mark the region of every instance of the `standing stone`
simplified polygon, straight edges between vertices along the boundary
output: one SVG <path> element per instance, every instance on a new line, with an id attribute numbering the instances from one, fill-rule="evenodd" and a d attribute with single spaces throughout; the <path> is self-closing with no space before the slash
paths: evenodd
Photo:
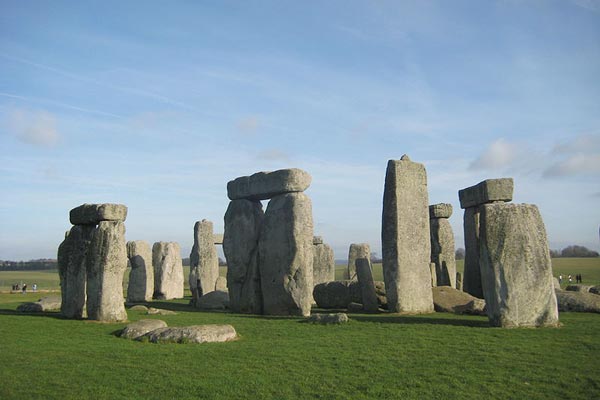
<path id="1" fill-rule="evenodd" d="M 387 167 L 383 203 L 382 228 L 382 245 L 384 277 L 387 294 L 388 308 L 393 312 L 416 313 L 433 313 L 433 301 L 431 287 L 431 276 L 429 267 L 431 254 L 426 168 L 421 164 L 410 161 L 405 154 L 401 160 L 389 160 Z"/>
<path id="2" fill-rule="evenodd" d="M 480 226 L 480 258 L 483 288 L 487 307 L 488 317 L 492 326 L 505 327 L 524 327 L 557 326 L 559 322 L 556 294 L 553 288 L 553 276 L 545 227 L 538 209 L 535 205 L 498 203 L 481 205 Z"/>
<path id="3" fill-rule="evenodd" d="M 240 200 L 232 200 L 228 206 L 224 219 L 224 226 L 223 249 L 227 262 L 227 285 L 230 301 L 229 307 L 234 312 L 262 314 L 262 296 L 258 263 L 258 241 L 264 218 L 264 214 L 260 201 Z"/>
<path id="4" fill-rule="evenodd" d="M 333 249 L 328 245 L 323 243 L 321 239 L 321 244 L 315 244 L 313 239 L 313 286 L 321 283 L 335 280 L 335 262 Z"/>
<path id="5" fill-rule="evenodd" d="M 195 303 L 202 296 L 216 289 L 216 281 L 219 276 L 219 268 L 217 251 L 214 243 L 213 222 L 206 220 L 195 222 L 194 229 L 194 244 L 191 251 L 190 258 L 190 267 L 189 282 L 192 295 L 192 303 Z"/>
<path id="6" fill-rule="evenodd" d="M 454 235 L 448 219 L 452 213 L 452 204 L 440 204 L 432 205 L 429 207 L 430 219 L 431 255 L 431 262 L 435 264 L 436 286 L 447 286 L 456 287 L 455 275 L 456 273 L 455 248 Z"/>
<path id="7" fill-rule="evenodd" d="M 349 248 L 348 263 L 346 274 L 346 279 L 355 280 L 357 279 L 356 274 L 356 260 L 359 258 L 366 258 L 370 260 L 370 245 L 366 243 L 362 243 L 356 244 L 357 243 L 352 243 Z"/>
<path id="8" fill-rule="evenodd" d="M 95 225 L 77 225 L 72 227 L 65 240 L 59 245 L 57 259 L 60 279 L 61 293 L 61 313 L 64 317 L 69 318 L 81 319 L 87 315 L 85 310 L 86 296 L 86 282 L 87 278 L 86 263 L 86 258 L 89 246 L 95 230 Z"/>
<path id="9" fill-rule="evenodd" d="M 131 268 L 128 285 L 127 294 L 127 303 L 151 301 L 154 290 L 154 272 L 152 264 L 152 253 L 149 244 L 144 241 L 129 241 L 127 244 L 127 254 Z"/>
<path id="10" fill-rule="evenodd" d="M 463 289 L 462 279 L 462 275 L 460 272 L 456 272 L 456 289 L 460 291 L 464 290 Z"/>
<path id="11" fill-rule="evenodd" d="M 432 288 L 438 286 L 436 268 L 436 264 L 434 263 L 430 263 L 431 281 Z"/>
<path id="12" fill-rule="evenodd" d="M 357 258 L 355 262 L 357 277 L 361 290 L 363 308 L 364 312 L 370 313 L 374 313 L 378 312 L 378 299 L 372 275 L 372 267 L 369 258 Z"/>
<path id="13" fill-rule="evenodd" d="M 264 313 L 270 315 L 298 315 L 309 316 L 311 307 L 313 283 L 313 232 L 312 205 L 309 197 L 302 193 L 290 193 L 277 196 L 271 199 L 266 209 L 264 222 L 259 241 L 259 264 L 263 297 Z"/>
<path id="14" fill-rule="evenodd" d="M 157 242 L 153 244 L 152 253 L 152 260 L 154 271 L 154 290 L 153 299 L 167 300 L 184 297 L 184 283 L 183 268 L 179 244 L 175 242 Z"/>
<path id="15" fill-rule="evenodd" d="M 125 227 L 122 221 L 100 221 L 94 233 L 89 248 L 86 261 L 87 271 L 87 313 L 89 319 L 110 322 L 127 320 L 127 314 L 124 307 L 123 288 L 123 276 L 127 267 L 127 251 L 125 239 Z"/>

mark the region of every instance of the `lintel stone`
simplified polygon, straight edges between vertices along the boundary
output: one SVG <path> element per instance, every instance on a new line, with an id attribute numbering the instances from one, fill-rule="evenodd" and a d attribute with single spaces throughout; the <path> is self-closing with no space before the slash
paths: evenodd
<path id="1" fill-rule="evenodd" d="M 103 203 L 105 204 L 84 204 L 75 208 L 70 211 L 70 222 L 74 225 L 96 225 L 101 221 L 117 221 L 124 222 L 127 216 L 127 206 L 120 204 Z"/>
<path id="2" fill-rule="evenodd" d="M 431 205 L 430 204 L 429 209 L 430 218 L 450 218 L 453 212 L 453 208 L 451 204 L 447 203 L 440 203 L 438 204 Z"/>
<path id="3" fill-rule="evenodd" d="M 259 172 L 249 176 L 239 177 L 227 183 L 227 190 L 229 199 L 234 200 L 238 199 L 259 200 L 265 200 L 281 194 L 297 192 L 302 192 L 309 187 L 312 179 L 308 173 L 300 169 L 294 168 L 289 169 L 283 169 L 270 172 Z"/>
<path id="4" fill-rule="evenodd" d="M 487 179 L 473 186 L 458 191 L 461 209 L 464 209 L 498 201 L 507 202 L 511 201 L 513 197 L 513 190 L 514 184 L 512 178 L 501 178 L 497 179 Z"/>

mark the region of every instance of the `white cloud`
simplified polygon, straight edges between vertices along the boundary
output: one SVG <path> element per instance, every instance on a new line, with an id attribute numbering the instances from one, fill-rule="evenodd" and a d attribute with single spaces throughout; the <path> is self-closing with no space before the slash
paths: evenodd
<path id="1" fill-rule="evenodd" d="M 600 154 L 576 154 L 567 158 L 552 165 L 545 170 L 543 174 L 544 177 L 558 177 L 578 175 L 593 175 L 600 174 Z"/>
<path id="2" fill-rule="evenodd" d="M 479 157 L 470 164 L 469 168 L 472 170 L 484 169 L 485 170 L 493 170 L 502 169 L 508 167 L 517 159 L 519 152 L 519 148 L 516 144 L 508 142 L 502 138 L 500 138 L 492 143 Z"/>
<path id="3" fill-rule="evenodd" d="M 57 144 L 60 139 L 60 135 L 57 129 L 57 123 L 54 115 L 45 111 L 33 111 L 17 109 L 10 112 L 8 116 L 9 120 L 9 126 L 18 139 L 26 143 L 38 146 L 47 147 L 51 147 Z"/>

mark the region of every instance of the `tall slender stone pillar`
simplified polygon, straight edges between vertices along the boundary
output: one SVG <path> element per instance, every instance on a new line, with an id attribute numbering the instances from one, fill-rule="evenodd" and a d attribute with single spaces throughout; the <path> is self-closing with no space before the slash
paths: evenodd
<path id="1" fill-rule="evenodd" d="M 429 206 L 431 243 L 431 262 L 435 264 L 436 286 L 447 286 L 456 287 L 456 272 L 455 249 L 454 235 L 448 219 L 452 214 L 452 205 L 447 203 L 442 203 Z"/>
<path id="2" fill-rule="evenodd" d="M 140 302 L 151 301 L 154 290 L 154 272 L 152 262 L 152 252 L 148 243 L 144 241 L 129 241 L 127 244 L 127 254 L 131 268 L 128 285 L 127 296 L 127 302 Z"/>
<path id="3" fill-rule="evenodd" d="M 219 268 L 217 251 L 214 243 L 213 222 L 206 220 L 195 222 L 194 229 L 194 243 L 190 255 L 190 266 L 189 283 L 192 294 L 192 304 L 196 304 L 197 300 L 202 296 L 215 290 L 217 280 L 219 276 Z"/>

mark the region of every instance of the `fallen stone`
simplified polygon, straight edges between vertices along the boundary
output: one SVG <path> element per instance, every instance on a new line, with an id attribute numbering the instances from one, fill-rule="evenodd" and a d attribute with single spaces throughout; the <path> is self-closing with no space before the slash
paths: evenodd
<path id="1" fill-rule="evenodd" d="M 337 313 L 333 314 L 313 314 L 307 318 L 307 322 L 323 324 L 338 324 L 347 323 L 349 320 L 347 314 L 343 313 Z"/>
<path id="2" fill-rule="evenodd" d="M 201 310 L 226 310 L 229 306 L 229 295 L 227 292 L 219 291 L 213 291 L 206 294 L 199 298 L 196 302 L 195 307 Z"/>
<path id="3" fill-rule="evenodd" d="M 308 188 L 311 182 L 311 177 L 307 172 L 294 168 L 292 169 L 284 169 L 271 172 L 259 172 L 249 176 L 240 177 L 228 182 L 227 187 L 228 196 L 230 200 L 244 199 L 253 200 L 266 200 L 282 194 L 298 192 L 302 192 Z"/>
<path id="4" fill-rule="evenodd" d="M 107 203 L 103 204 L 84 204 L 75 208 L 70 211 L 70 222 L 74 225 L 96 225 L 101 221 L 115 221 L 124 222 L 127 215 L 127 206 L 120 204 L 112 204 Z"/>
<path id="5" fill-rule="evenodd" d="M 154 271 L 152 263 L 152 252 L 148 243 L 144 241 L 129 241 L 127 244 L 127 254 L 131 268 L 128 285 L 126 301 L 131 303 L 148 301 L 152 300 L 152 296 L 154 291 Z"/>
<path id="6" fill-rule="evenodd" d="M 167 323 L 161 320 L 153 319 L 144 319 L 128 324 L 117 336 L 128 339 L 136 339 L 148 333 L 157 329 L 167 327 Z"/>
<path id="7" fill-rule="evenodd" d="M 600 295 L 600 286 L 592 286 L 594 287 L 590 288 L 589 292 L 597 295 Z"/>
<path id="8" fill-rule="evenodd" d="M 568 285 L 565 289 L 566 291 L 583 292 L 590 292 L 590 289 L 594 286 L 590 285 L 576 284 L 570 284 L 572 285 Z"/>
<path id="9" fill-rule="evenodd" d="M 433 218 L 443 218 L 447 219 L 450 218 L 453 212 L 453 208 L 451 204 L 447 203 L 437 203 L 439 204 L 430 205 L 429 207 L 429 211 L 430 219 Z"/>
<path id="10" fill-rule="evenodd" d="M 349 286 L 351 281 L 347 280 L 345 281 L 331 281 L 315 285 L 313 292 L 313 297 L 319 308 L 330 309 L 341 309 L 346 308 L 349 303 L 352 302 Z"/>
<path id="11" fill-rule="evenodd" d="M 432 262 L 433 263 L 430 263 L 431 281 L 432 288 L 433 287 L 437 286 L 437 277 L 436 268 L 436 264 Z"/>
<path id="12" fill-rule="evenodd" d="M 147 306 L 143 305 L 134 305 L 129 308 L 129 309 L 133 311 L 137 311 L 146 312 L 150 309 Z"/>
<path id="13" fill-rule="evenodd" d="M 152 253 L 152 262 L 154 270 L 154 292 L 153 299 L 168 300 L 184 297 L 184 283 L 183 268 L 179 243 L 173 242 L 157 242 L 153 244 Z"/>
<path id="14" fill-rule="evenodd" d="M 159 328 L 145 334 L 136 340 L 147 340 L 152 343 L 177 343 L 184 344 L 220 342 L 232 341 L 237 339 L 237 334 L 232 325 L 196 325 L 195 326 L 175 327 L 171 327 Z"/>
<path id="15" fill-rule="evenodd" d="M 436 313 L 437 312 L 443 312 L 459 314 L 486 315 L 485 306 L 485 301 L 477 298 L 459 290 L 446 286 L 432 287 L 433 300 Z"/>
<path id="16" fill-rule="evenodd" d="M 176 315 L 177 313 L 173 311 L 169 310 L 153 308 L 154 307 L 149 307 L 147 311 L 147 315 Z"/>
<path id="17" fill-rule="evenodd" d="M 460 206 L 464 209 L 498 201 L 505 202 L 511 201 L 513 196 L 513 178 L 501 178 L 499 179 L 487 179 L 473 186 L 460 190 L 459 193 Z"/>
<path id="18" fill-rule="evenodd" d="M 363 304 L 355 302 L 352 302 L 347 305 L 347 312 L 352 313 L 360 313 L 365 312 Z"/>
<path id="19" fill-rule="evenodd" d="M 366 243 L 352 243 L 349 248 L 348 261 L 346 275 L 346 279 L 353 280 L 357 280 L 356 273 L 356 260 L 359 258 L 363 258 L 370 259 L 371 253 L 370 249 L 370 245 Z"/>
<path id="20" fill-rule="evenodd" d="M 558 303 L 558 310 L 561 312 L 585 312 L 600 313 L 600 296 L 596 294 L 583 292 L 561 291 L 556 291 L 556 295 Z"/>
<path id="21" fill-rule="evenodd" d="M 43 311 L 56 311 L 61 309 L 61 307 L 62 301 L 61 296 L 45 296 L 47 297 L 40 298 L 37 303 L 41 304 Z"/>

